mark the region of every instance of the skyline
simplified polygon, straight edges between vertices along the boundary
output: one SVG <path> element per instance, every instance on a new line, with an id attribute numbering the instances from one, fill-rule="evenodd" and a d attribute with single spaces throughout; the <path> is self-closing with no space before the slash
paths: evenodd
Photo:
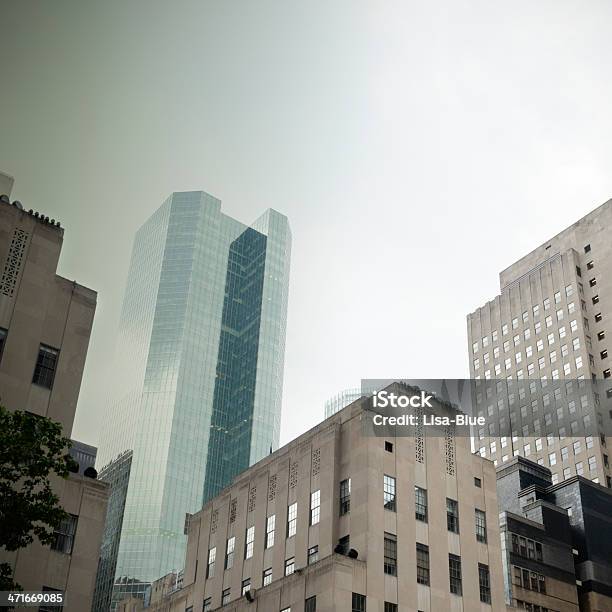
<path id="1" fill-rule="evenodd" d="M 61 221 L 67 236 L 58 272 L 100 292 L 74 436 L 95 445 L 106 406 L 104 389 L 135 230 L 171 192 L 200 188 L 223 200 L 227 213 L 246 221 L 272 206 L 290 218 L 294 239 L 289 308 L 281 445 L 322 420 L 324 400 L 366 377 L 468 377 L 465 315 L 498 291 L 498 272 L 612 196 L 611 155 L 605 144 L 612 132 L 607 106 L 612 86 L 605 77 L 611 42 L 604 36 L 612 8 L 601 3 L 573 10 L 570 2 L 508 8 L 447 6 L 447 14 L 431 8 L 385 4 L 379 14 L 360 5 L 327 7 L 325 21 L 294 3 L 274 9 L 266 3 L 237 16 L 230 6 L 182 4 L 183 12 L 160 6 L 155 14 L 114 6 L 96 7 L 87 21 L 76 3 L 65 2 L 55 9 L 22 1 L 6 7 L 3 67 L 0 168 L 15 177 L 14 198 Z M 398 343 L 390 350 L 384 342 L 393 331 Z M 446 362 L 444 373 L 437 369 L 441 350 Z M 391 298 L 379 295 L 387 287 L 394 289 Z M 310 39 L 320 43 L 304 53 Z M 476 51 L 488 47 L 486 58 Z"/>

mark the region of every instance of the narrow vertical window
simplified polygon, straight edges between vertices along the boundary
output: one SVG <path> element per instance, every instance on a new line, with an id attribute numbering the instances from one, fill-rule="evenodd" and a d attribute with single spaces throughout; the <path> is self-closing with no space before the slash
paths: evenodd
<path id="1" fill-rule="evenodd" d="M 384 475 L 384 481 L 383 485 L 384 495 L 384 508 L 391 511 L 396 512 L 396 480 L 393 476 Z"/>
<path id="2" fill-rule="evenodd" d="M 478 564 L 479 580 L 480 601 L 486 603 L 490 604 L 491 602 L 490 574 L 488 565 L 482 564 Z"/>
<path id="3" fill-rule="evenodd" d="M 416 543 L 417 580 L 417 583 L 425 585 L 430 585 L 430 569 L 429 550 L 428 546 L 420 543 Z"/>
<path id="4" fill-rule="evenodd" d="M 452 532 L 459 533 L 459 519 L 458 502 L 447 497 L 447 529 Z"/>
<path id="5" fill-rule="evenodd" d="M 252 526 L 247 529 L 246 533 L 245 544 L 245 559 L 250 559 L 253 555 L 254 548 L 255 530 L 255 526 Z"/>
<path id="6" fill-rule="evenodd" d="M 347 478 L 340 482 L 340 493 L 339 497 L 340 501 L 340 516 L 347 514 L 350 510 L 351 492 L 351 479 Z"/>
<path id="7" fill-rule="evenodd" d="M 427 492 L 425 489 L 415 486 L 415 518 L 420 521 L 427 522 L 428 518 Z"/>
<path id="8" fill-rule="evenodd" d="M 212 547 L 214 548 L 209 549 L 208 557 L 208 561 L 206 574 L 206 578 L 213 578 L 215 574 L 216 549 L 217 547 Z"/>
<path id="9" fill-rule="evenodd" d="M 275 516 L 274 514 L 267 517 L 266 528 L 265 548 L 268 549 L 274 545 L 275 533 Z"/>
<path id="10" fill-rule="evenodd" d="M 39 350 L 32 381 L 33 383 L 46 388 L 51 389 L 53 385 L 59 353 L 59 350 L 45 345 L 41 344 Z"/>
<path id="11" fill-rule="evenodd" d="M 233 567 L 235 546 L 235 536 L 231 536 L 233 537 L 228 538 L 226 547 L 225 566 L 224 564 L 225 569 L 230 569 Z"/>
<path id="12" fill-rule="evenodd" d="M 476 538 L 478 542 L 487 543 L 486 528 L 486 516 L 485 512 L 475 508 L 475 528 Z"/>
<path id="13" fill-rule="evenodd" d="M 389 575 L 396 576 L 397 574 L 397 537 L 393 534 L 385 532 L 384 537 L 384 573 Z"/>
<path id="14" fill-rule="evenodd" d="M 319 523 L 320 519 L 320 490 L 311 493 L 310 508 L 310 525 L 315 525 Z"/>
<path id="15" fill-rule="evenodd" d="M 462 595 L 462 584 L 461 561 L 460 557 L 449 553 L 449 584 L 451 593 L 457 595 Z"/>
<path id="16" fill-rule="evenodd" d="M 290 538 L 296 534 L 297 520 L 297 502 L 295 502 L 288 506 L 287 525 L 287 537 Z"/>

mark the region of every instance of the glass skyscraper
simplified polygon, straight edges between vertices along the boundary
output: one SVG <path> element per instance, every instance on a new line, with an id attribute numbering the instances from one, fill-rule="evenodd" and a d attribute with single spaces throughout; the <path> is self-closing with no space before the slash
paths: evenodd
<path id="1" fill-rule="evenodd" d="M 184 528 L 186 513 L 197 512 L 205 501 L 231 482 L 233 477 L 277 447 L 279 438 L 291 236 L 287 218 L 270 208 L 249 227 L 222 213 L 220 201 L 204 192 L 173 193 L 136 233 L 120 324 L 114 376 L 109 380 L 110 394 L 115 398 L 102 435 L 97 465 L 104 465 L 130 449 L 133 453 L 118 552 L 113 603 L 129 594 L 145 598 L 149 583 L 165 574 L 183 568 L 186 540 Z"/>

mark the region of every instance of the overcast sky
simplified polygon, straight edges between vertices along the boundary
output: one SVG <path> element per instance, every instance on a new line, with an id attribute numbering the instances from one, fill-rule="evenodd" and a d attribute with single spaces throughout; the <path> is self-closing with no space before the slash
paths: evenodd
<path id="1" fill-rule="evenodd" d="M 270 206 L 289 216 L 293 240 L 281 443 L 288 441 L 322 419 L 324 400 L 344 388 L 357 386 L 362 377 L 467 377 L 466 315 L 498 292 L 498 271 L 612 196 L 612 4 L 609 0 L 467 1 L 300 0 L 254 1 L 1 0 L 0 11 L 0 169 L 17 177 L 13 194 L 26 205 L 60 220 L 66 229 L 59 273 L 99 291 L 97 310 L 73 437 L 96 445 L 112 382 L 107 379 L 134 232 L 172 191 L 202 189 L 222 199 L 225 212 L 248 224 Z"/>

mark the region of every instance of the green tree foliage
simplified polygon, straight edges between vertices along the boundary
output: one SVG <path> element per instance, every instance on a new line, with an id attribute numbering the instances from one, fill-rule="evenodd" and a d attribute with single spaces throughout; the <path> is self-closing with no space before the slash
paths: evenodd
<path id="1" fill-rule="evenodd" d="M 68 515 L 59 505 L 59 498 L 52 489 L 50 477 L 53 473 L 63 478 L 76 469 L 76 463 L 68 454 L 71 444 L 70 439 L 63 436 L 61 425 L 48 418 L 21 411 L 11 412 L 0 405 L 0 547 L 8 551 L 15 551 L 32 543 L 35 537 L 42 543 L 48 545 L 54 541 L 54 531 Z M 0 591 L 17 590 L 21 587 L 13 582 L 10 564 L 2 563 L 0 567 Z"/>

